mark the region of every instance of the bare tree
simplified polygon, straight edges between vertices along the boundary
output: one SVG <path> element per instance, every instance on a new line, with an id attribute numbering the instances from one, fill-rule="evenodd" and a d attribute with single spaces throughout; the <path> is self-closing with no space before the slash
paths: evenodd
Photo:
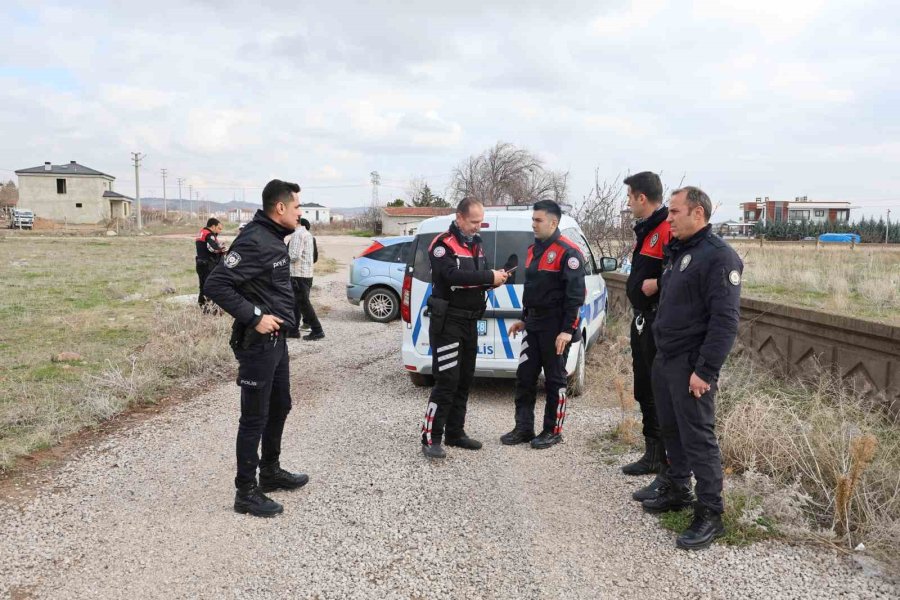
<path id="1" fill-rule="evenodd" d="M 568 190 L 567 183 L 568 173 L 545 170 L 542 160 L 528 151 L 504 142 L 499 143 L 477 156 L 468 157 L 454 169 L 451 192 L 454 201 L 457 202 L 467 196 L 474 196 L 488 206 L 529 204 L 541 198 L 549 198 L 561 203 L 566 203 Z"/>
<path id="2" fill-rule="evenodd" d="M 624 186 L 619 175 L 611 181 L 600 180 L 599 167 L 595 172 L 595 181 L 593 187 L 571 214 L 579 223 L 590 245 L 603 256 L 622 257 L 633 244 L 633 219 L 627 207 L 627 197 L 624 193 Z"/>
<path id="3" fill-rule="evenodd" d="M 18 190 L 15 184 L 11 179 L 5 184 L 0 184 L 0 206 L 15 206 L 18 201 Z"/>

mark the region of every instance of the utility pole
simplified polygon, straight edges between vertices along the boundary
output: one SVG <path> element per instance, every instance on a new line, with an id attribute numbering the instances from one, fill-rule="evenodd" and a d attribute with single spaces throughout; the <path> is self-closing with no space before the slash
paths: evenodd
<path id="1" fill-rule="evenodd" d="M 140 164 L 145 155 L 138 152 L 132 152 L 132 158 L 135 170 L 135 178 L 136 192 L 135 192 L 137 208 L 137 226 L 140 231 L 142 228 L 142 222 L 141 201 L 139 185 L 139 170 Z"/>
<path id="2" fill-rule="evenodd" d="M 891 210 L 887 208 L 886 236 L 885 234 L 885 244 L 889 243 L 890 222 L 890 218 Z"/>
<path id="3" fill-rule="evenodd" d="M 161 172 L 163 183 L 163 189 L 164 211 L 164 219 L 168 218 L 167 217 L 167 206 L 166 189 L 166 185 L 167 169 L 163 168 Z"/>
<path id="4" fill-rule="evenodd" d="M 179 177 L 177 180 L 178 184 L 179 194 L 178 192 L 179 198 L 179 211 L 183 213 L 183 206 L 182 185 L 185 181 L 184 179 Z"/>
<path id="5" fill-rule="evenodd" d="M 373 209 L 377 209 L 379 200 L 378 195 L 378 187 L 380 184 L 380 174 L 376 171 L 372 171 L 370 174 L 370 180 L 373 186 L 372 191 L 372 205 Z"/>
<path id="6" fill-rule="evenodd" d="M 193 191 L 192 184 L 190 184 L 189 187 L 189 216 L 193 217 Z"/>

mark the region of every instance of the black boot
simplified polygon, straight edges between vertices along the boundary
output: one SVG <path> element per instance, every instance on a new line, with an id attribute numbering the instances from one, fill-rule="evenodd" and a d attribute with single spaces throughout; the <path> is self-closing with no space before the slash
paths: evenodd
<path id="1" fill-rule="evenodd" d="M 647 437 L 645 440 L 645 452 L 642 457 L 635 462 L 626 465 L 622 467 L 622 472 L 627 475 L 645 475 L 659 472 L 661 461 L 665 459 L 663 446 L 658 439 Z"/>
<path id="2" fill-rule="evenodd" d="M 561 434 L 556 434 L 550 431 L 543 431 L 538 436 L 531 440 L 530 444 L 533 449 L 545 449 L 561 442 L 563 439 Z"/>
<path id="3" fill-rule="evenodd" d="M 422 451 L 425 456 L 429 458 L 442 459 L 446 457 L 446 453 L 444 449 L 440 443 L 436 443 L 428 444 L 422 443 Z"/>
<path id="4" fill-rule="evenodd" d="M 653 513 L 676 511 L 691 506 L 695 498 L 693 493 L 689 485 L 681 485 L 673 482 L 669 482 L 660 487 L 657 497 L 642 501 L 642 506 L 645 511 Z"/>
<path id="5" fill-rule="evenodd" d="M 725 534 L 725 530 L 721 515 L 698 503 L 695 506 L 694 518 L 688 529 L 678 536 L 676 543 L 677 547 L 688 550 L 694 550 L 708 547 L 716 538 L 721 537 Z"/>
<path id="6" fill-rule="evenodd" d="M 503 445 L 515 445 L 529 442 L 536 437 L 533 432 L 524 432 L 514 428 L 513 430 L 501 436 L 500 440 Z"/>
<path id="7" fill-rule="evenodd" d="M 278 463 L 274 465 L 260 468 L 259 481 L 259 487 L 262 492 L 270 492 L 278 490 L 292 490 L 300 488 L 308 483 L 309 479 L 308 475 L 300 473 L 294 474 L 282 469 Z"/>
<path id="8" fill-rule="evenodd" d="M 480 441 L 470 438 L 464 431 L 461 436 L 453 438 L 445 436 L 445 441 L 446 445 L 471 450 L 476 450 L 481 449 L 483 445 Z"/>
<path id="9" fill-rule="evenodd" d="M 667 465 L 663 463 L 660 471 L 650 484 L 637 490 L 632 494 L 632 498 L 637 501 L 642 501 L 657 498 L 660 494 L 662 489 L 670 483 L 667 473 Z"/>
<path id="10" fill-rule="evenodd" d="M 241 514 L 249 514 L 260 517 L 272 517 L 283 512 L 283 506 L 263 494 L 255 483 L 250 484 L 237 489 L 234 504 L 234 511 Z"/>

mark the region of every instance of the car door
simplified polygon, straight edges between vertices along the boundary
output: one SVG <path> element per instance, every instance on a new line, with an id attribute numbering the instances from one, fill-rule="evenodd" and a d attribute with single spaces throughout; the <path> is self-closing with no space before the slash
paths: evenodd
<path id="1" fill-rule="evenodd" d="M 390 277 L 395 287 L 398 291 L 402 286 L 404 276 L 411 246 L 411 242 L 403 242 L 394 245 L 398 247 L 393 262 L 389 265 Z"/>
<path id="2" fill-rule="evenodd" d="M 583 265 L 585 277 L 586 296 L 584 305 L 582 309 L 581 316 L 584 321 L 587 334 L 587 341 L 593 340 L 598 333 L 603 321 L 602 314 L 605 310 L 605 285 L 589 245 L 583 235 L 578 229 L 572 228 L 563 232 L 566 237 L 570 239 L 578 245 L 585 260 Z"/>

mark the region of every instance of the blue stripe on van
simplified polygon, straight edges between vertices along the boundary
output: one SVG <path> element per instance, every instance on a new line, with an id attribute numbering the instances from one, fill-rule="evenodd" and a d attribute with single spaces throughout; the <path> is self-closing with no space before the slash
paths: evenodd
<path id="1" fill-rule="evenodd" d="M 508 291 L 513 308 L 520 309 L 521 307 L 513 284 L 506 284 L 505 288 L 506 287 Z"/>
<path id="2" fill-rule="evenodd" d="M 414 347 L 416 346 L 422 323 L 421 321 L 422 310 L 426 305 L 428 299 L 432 292 L 433 284 L 429 283 L 425 293 L 420 307 L 416 315 L 416 321 L 414 326 L 412 338 Z M 429 356 L 431 352 L 429 347 Z"/>
<path id="3" fill-rule="evenodd" d="M 496 326 L 500 332 L 502 342 L 507 359 L 512 359 L 514 357 L 507 330 L 505 324 L 505 320 L 501 318 L 496 318 Z M 492 307 L 495 308 L 499 308 L 499 302 L 493 289 L 488 292 L 488 297 Z M 512 286 L 507 286 L 511 289 Z"/>

